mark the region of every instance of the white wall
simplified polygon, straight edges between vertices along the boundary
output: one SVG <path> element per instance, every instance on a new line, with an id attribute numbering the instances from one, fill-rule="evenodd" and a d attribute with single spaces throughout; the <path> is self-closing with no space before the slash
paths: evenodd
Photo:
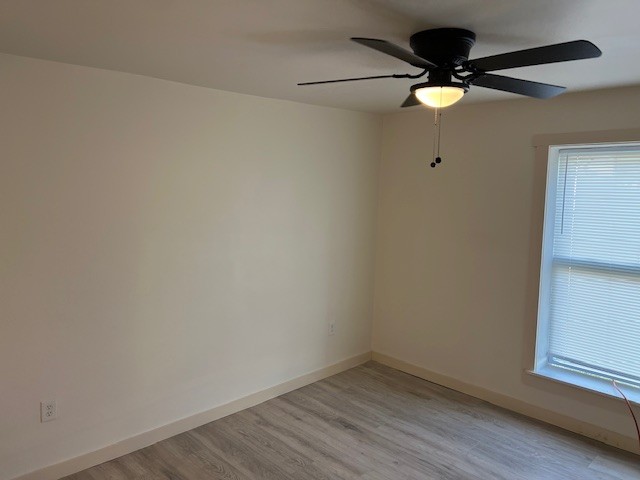
<path id="1" fill-rule="evenodd" d="M 444 112 L 443 165 L 431 170 L 432 113 L 422 110 L 385 116 L 384 127 L 376 116 L 234 94 L 120 73 L 4 55 L 0 57 L 0 480 L 67 459 L 282 382 L 370 349 L 372 314 L 374 350 L 456 379 L 630 436 L 634 433 L 624 407 L 618 402 L 524 375 L 530 361 L 531 326 L 536 314 L 539 228 L 544 179 L 530 143 L 533 134 L 640 127 L 640 88 L 566 95 L 550 101 L 519 100 L 454 107 Z M 57 399 L 60 419 L 39 423 L 39 401 Z M 375 301 L 372 312 L 374 239 L 377 234 Z M 338 334 L 327 337 L 327 322 L 337 321 Z M 383 151 L 378 197 L 377 191 L 379 151 Z"/>
<path id="2" fill-rule="evenodd" d="M 84 453 L 370 350 L 376 194 L 382 120 L 377 116 L 222 92 L 121 73 L 0 55 L 0 307 L 0 478 L 4 479 Z M 39 401 L 57 399 L 59 420 L 39 423 Z M 337 322 L 337 334 L 328 338 L 328 320 Z"/>
<path id="3" fill-rule="evenodd" d="M 566 95 L 548 101 L 522 100 L 455 106 L 443 112 L 442 165 L 431 169 L 433 112 L 424 110 L 385 116 L 377 237 L 373 350 L 450 378 L 494 392 L 632 437 L 634 428 L 623 403 L 529 376 L 522 371 L 531 366 L 538 283 L 539 255 L 544 188 L 544 168 L 534 162 L 533 134 L 640 128 L 640 88 L 631 88 Z"/>

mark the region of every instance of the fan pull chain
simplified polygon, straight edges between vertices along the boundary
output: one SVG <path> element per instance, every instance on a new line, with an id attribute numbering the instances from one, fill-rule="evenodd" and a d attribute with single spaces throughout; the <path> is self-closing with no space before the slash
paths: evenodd
<path id="1" fill-rule="evenodd" d="M 434 131 L 433 152 L 434 161 L 430 165 L 433 169 L 436 165 L 441 163 L 442 159 L 440 155 L 440 149 L 441 127 L 441 117 L 442 115 L 439 108 L 435 109 L 434 127 Z"/>
<path id="2" fill-rule="evenodd" d="M 437 108 L 435 109 L 434 126 L 434 136 L 433 141 L 432 156 L 435 160 L 436 153 L 437 133 L 438 113 Z M 432 162 L 431 166 L 432 168 L 436 166 Z"/>

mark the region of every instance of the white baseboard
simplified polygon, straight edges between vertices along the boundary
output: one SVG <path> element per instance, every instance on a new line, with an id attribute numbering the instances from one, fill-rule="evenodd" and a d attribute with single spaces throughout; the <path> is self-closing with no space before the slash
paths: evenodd
<path id="1" fill-rule="evenodd" d="M 367 362 L 371 359 L 371 352 L 366 352 L 266 389 L 249 395 L 225 404 L 137 435 L 100 449 L 14 478 L 14 480 L 55 480 L 135 451 L 176 435 L 261 403 L 278 396 L 297 389 Z"/>
<path id="2" fill-rule="evenodd" d="M 593 439 L 624 450 L 637 454 L 637 439 L 625 436 L 613 431 L 548 410 L 509 396 L 491 391 L 429 370 L 378 352 L 372 352 L 372 360 L 412 375 L 488 402 L 492 404 Z"/>

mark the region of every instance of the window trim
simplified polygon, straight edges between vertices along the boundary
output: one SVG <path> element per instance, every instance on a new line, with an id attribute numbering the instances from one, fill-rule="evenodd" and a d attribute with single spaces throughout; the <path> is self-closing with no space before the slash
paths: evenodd
<path id="1" fill-rule="evenodd" d="M 525 335 L 529 339 L 526 351 L 529 361 L 523 371 L 530 376 L 557 383 L 594 394 L 622 400 L 620 396 L 608 381 L 589 377 L 580 373 L 576 373 L 546 364 L 548 345 L 538 345 L 537 338 L 541 335 L 547 336 L 547 322 L 538 323 L 538 312 L 545 306 L 540 304 L 548 295 L 550 281 L 552 257 L 543 258 L 543 244 L 546 236 L 553 235 L 553 224 L 548 222 L 556 215 L 547 215 L 550 208 L 555 207 L 555 195 L 547 201 L 547 183 L 555 178 L 555 172 L 549 169 L 551 148 L 569 148 L 573 146 L 597 145 L 605 143 L 615 145 L 621 145 L 640 142 L 640 129 L 624 129 L 599 131 L 533 135 L 532 144 L 535 150 L 533 210 L 532 215 L 532 237 L 539 240 L 532 242 L 530 256 L 530 269 L 533 273 L 532 281 L 538 289 L 532 288 L 532 296 L 530 303 L 533 312 Z M 633 404 L 640 406 L 640 390 L 625 388 L 625 393 Z"/>

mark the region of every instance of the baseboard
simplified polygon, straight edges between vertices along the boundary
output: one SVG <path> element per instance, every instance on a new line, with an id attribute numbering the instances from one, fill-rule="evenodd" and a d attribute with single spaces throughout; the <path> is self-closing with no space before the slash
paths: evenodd
<path id="1" fill-rule="evenodd" d="M 495 405 L 561 428 L 596 440 L 621 449 L 637 454 L 637 439 L 625 436 L 613 431 L 554 412 L 506 395 L 498 393 L 446 376 L 378 352 L 372 352 L 372 360 L 412 375 L 488 402 Z"/>
<path id="2" fill-rule="evenodd" d="M 137 435 L 100 449 L 14 478 L 14 480 L 55 480 L 105 462 L 148 446 L 165 439 L 261 403 L 273 398 L 357 366 L 371 360 L 371 352 L 367 352 L 314 371 L 269 388 L 254 393 L 225 404 Z"/>

